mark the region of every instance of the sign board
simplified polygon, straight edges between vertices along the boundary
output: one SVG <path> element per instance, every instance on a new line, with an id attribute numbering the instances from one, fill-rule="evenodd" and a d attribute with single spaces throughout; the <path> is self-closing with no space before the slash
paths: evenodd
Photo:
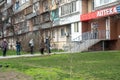
<path id="1" fill-rule="evenodd" d="M 93 19 L 107 16 L 116 14 L 120 13 L 120 6 L 116 6 L 114 7 L 109 8 L 101 10 L 100 10 L 86 14 L 80 15 L 80 21 L 85 21 Z"/>

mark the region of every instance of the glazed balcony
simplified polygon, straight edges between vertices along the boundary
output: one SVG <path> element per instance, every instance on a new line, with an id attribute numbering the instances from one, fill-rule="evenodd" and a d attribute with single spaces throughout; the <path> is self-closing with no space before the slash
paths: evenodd
<path id="1" fill-rule="evenodd" d="M 120 4 L 120 0 L 112 0 L 110 3 L 110 1 L 105 3 L 101 3 L 101 4 L 97 2 L 99 1 L 96 0 L 95 5 L 94 3 L 95 7 L 94 9 L 97 10 L 110 7 L 117 5 L 119 5 Z"/>

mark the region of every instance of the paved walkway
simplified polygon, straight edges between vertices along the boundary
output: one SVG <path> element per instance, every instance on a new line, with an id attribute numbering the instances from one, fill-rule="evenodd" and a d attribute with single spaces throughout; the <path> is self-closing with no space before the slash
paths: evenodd
<path id="1" fill-rule="evenodd" d="M 23 55 L 11 55 L 7 56 L 3 57 L 5 56 L 0 56 L 0 59 L 6 59 L 11 58 L 24 57 L 28 57 L 37 56 L 41 56 L 41 54 L 32 54 L 34 55 L 30 54 L 25 54 Z"/>
<path id="2" fill-rule="evenodd" d="M 25 57 L 32 57 L 39 56 L 43 56 L 39 53 L 34 53 L 36 54 L 28 54 L 16 55 L 12 55 L 4 56 L 0 56 L 0 59 L 7 59 L 12 58 Z M 47 53 L 43 54 L 46 55 L 53 55 L 54 53 L 49 54 Z"/>
<path id="3" fill-rule="evenodd" d="M 37 54 L 29 54 L 17 55 L 11 55 L 3 57 L 4 56 L 0 56 L 0 59 L 7 59 L 12 58 L 25 57 L 32 57 L 39 56 L 43 56 L 39 53 L 35 53 Z M 54 53 L 49 54 L 51 55 L 56 54 L 69 53 L 67 52 L 56 52 Z M 48 53 L 46 53 L 43 55 L 48 55 Z"/>

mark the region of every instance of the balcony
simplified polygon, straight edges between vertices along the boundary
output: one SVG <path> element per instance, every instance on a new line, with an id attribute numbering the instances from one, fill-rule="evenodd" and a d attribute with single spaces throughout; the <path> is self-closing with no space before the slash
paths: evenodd
<path id="1" fill-rule="evenodd" d="M 31 18 L 36 16 L 36 13 L 32 13 L 27 15 L 26 15 L 25 19 L 31 19 Z"/>
<path id="2" fill-rule="evenodd" d="M 21 29 L 21 34 L 25 33 L 29 31 L 28 27 Z"/>
<path id="3" fill-rule="evenodd" d="M 22 11 L 23 10 L 31 5 L 31 2 L 29 1 L 19 7 L 17 10 L 14 10 L 14 14 L 15 14 Z"/>
<path id="4" fill-rule="evenodd" d="M 50 28 L 52 25 L 52 23 L 50 22 L 46 22 L 48 23 L 41 24 L 41 28 L 44 29 Z"/>
<path id="5" fill-rule="evenodd" d="M 113 6 L 118 5 L 120 4 L 120 1 L 118 0 L 114 0 L 114 1 L 106 3 L 100 4 L 99 2 L 99 4 L 95 6 L 95 10 L 103 9 L 104 8 L 108 8 Z M 96 2 L 96 4 L 97 4 L 97 3 Z"/>
<path id="6" fill-rule="evenodd" d="M 10 32 L 8 35 L 9 36 L 13 36 L 13 33 Z"/>
<path id="7" fill-rule="evenodd" d="M 4 4 L 5 2 L 5 0 L 0 0 L 0 6 Z"/>
<path id="8" fill-rule="evenodd" d="M 53 21 L 53 26 L 61 25 L 60 24 L 60 19 L 59 18 Z"/>
<path id="9" fill-rule="evenodd" d="M 35 3 L 39 1 L 40 0 L 33 0 L 33 3 Z"/>
<path id="10" fill-rule="evenodd" d="M 48 12 L 41 14 L 41 22 L 43 23 L 51 21 L 50 20 L 50 13 Z"/>
<path id="11" fill-rule="evenodd" d="M 13 4 L 13 2 L 9 3 L 8 2 L 5 6 L 5 10 L 6 10 L 12 6 Z"/>
<path id="12" fill-rule="evenodd" d="M 22 33 L 22 31 L 20 30 L 18 31 L 17 32 L 18 35 Z"/>
<path id="13" fill-rule="evenodd" d="M 38 30 L 39 30 L 39 26 L 41 25 L 37 25 L 33 27 L 33 31 Z"/>
<path id="14" fill-rule="evenodd" d="M 5 4 L 4 8 L 1 9 L 1 12 L 3 12 L 9 9 L 13 4 L 13 2 L 10 3 L 6 4 Z M 0 4 L 1 4 L 1 3 L 0 2 Z"/>
<path id="15" fill-rule="evenodd" d="M 0 3 L 3 1 L 5 0 L 0 0 Z"/>

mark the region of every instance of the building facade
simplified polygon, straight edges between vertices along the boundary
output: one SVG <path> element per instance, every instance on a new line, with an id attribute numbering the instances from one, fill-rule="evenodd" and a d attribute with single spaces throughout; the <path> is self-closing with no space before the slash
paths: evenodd
<path id="1" fill-rule="evenodd" d="M 118 50 L 120 49 L 119 44 L 120 46 L 120 34 L 119 29 L 120 31 L 119 25 L 120 1 L 118 0 L 0 0 L 0 12 L 1 16 L 0 23 L 1 21 L 0 28 L 0 34 L 1 32 L 0 38 L 2 41 L 2 38 L 7 38 L 7 39 L 9 43 L 9 47 L 11 48 L 11 46 L 15 48 L 15 42 L 18 38 L 22 41 L 23 47 L 23 49 L 28 50 L 28 43 L 31 38 L 33 38 L 35 43 L 35 49 L 39 51 L 39 44 L 42 39 L 44 39 L 44 41 L 49 37 L 51 41 L 51 47 L 55 49 L 65 49 L 66 47 L 74 51 L 78 51 L 99 50 Z"/>
<path id="2" fill-rule="evenodd" d="M 80 16 L 80 20 L 82 23 L 82 27 L 83 33 L 88 33 L 91 35 L 87 35 L 88 39 L 92 38 L 93 39 L 99 39 L 99 41 L 88 48 L 90 48 L 92 50 L 120 50 L 120 31 L 119 33 L 120 28 L 119 25 L 120 19 L 119 15 L 120 11 L 120 1 L 118 0 L 95 0 L 93 1 L 91 0 L 91 5 L 95 7 L 90 10 L 88 9 L 90 8 L 86 8 L 84 12 L 83 10 L 83 14 Z M 86 4 L 85 2 L 82 4 Z M 85 0 L 88 1 L 90 0 Z"/>
<path id="3" fill-rule="evenodd" d="M 31 37 L 32 38 L 35 40 L 36 49 L 39 45 L 40 37 L 42 34 L 44 37 L 44 42 L 47 36 L 51 38 L 51 46 L 54 48 L 59 49 L 63 49 L 64 46 L 70 42 L 76 37 L 80 34 L 82 33 L 81 30 L 82 29 L 80 20 L 79 15 L 80 17 L 81 7 L 81 1 L 79 0 L 2 0 L 5 2 L 0 6 L 2 7 L 1 9 L 2 17 L 4 14 L 4 22 L 8 21 L 6 22 L 8 23 L 4 23 L 4 38 L 7 38 L 9 41 L 10 45 L 15 45 L 15 38 L 13 37 L 14 33 L 17 37 L 17 38 L 21 39 L 22 43 L 24 44 L 23 47 L 28 47 L 28 43 Z M 1 40 L 3 36 L 1 34 Z M 11 11 L 7 11 L 10 9 L 11 9 Z M 9 4 L 8 8 L 6 5 L 8 5 Z M 11 29 L 11 25 L 12 27 L 12 32 Z M 11 13 L 8 13 L 9 12 Z"/>

